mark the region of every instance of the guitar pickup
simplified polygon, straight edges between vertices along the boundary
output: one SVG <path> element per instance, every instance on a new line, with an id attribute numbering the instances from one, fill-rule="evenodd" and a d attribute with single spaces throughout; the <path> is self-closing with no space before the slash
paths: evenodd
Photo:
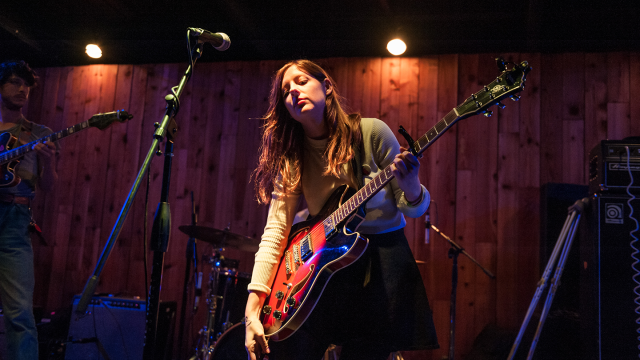
<path id="1" fill-rule="evenodd" d="M 311 236 L 307 234 L 302 240 L 300 244 L 300 251 L 302 260 L 305 261 L 313 254 L 313 245 L 311 241 Z"/>
<path id="2" fill-rule="evenodd" d="M 299 245 L 293 245 L 293 249 L 294 263 L 301 265 L 302 263 L 300 256 L 300 252 L 299 249 L 300 249 Z"/>

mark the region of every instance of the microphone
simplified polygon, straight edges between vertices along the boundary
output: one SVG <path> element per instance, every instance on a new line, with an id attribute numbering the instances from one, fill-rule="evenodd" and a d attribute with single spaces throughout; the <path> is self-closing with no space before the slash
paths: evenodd
<path id="1" fill-rule="evenodd" d="M 430 231 L 431 227 L 430 216 L 430 208 L 428 208 L 425 214 L 425 244 L 429 244 L 430 240 Z"/>
<path id="2" fill-rule="evenodd" d="M 203 273 L 199 272 L 196 280 L 195 287 L 195 302 L 193 312 L 197 311 L 199 303 L 200 297 L 202 294 L 202 281 Z"/>
<path id="3" fill-rule="evenodd" d="M 224 51 L 228 49 L 230 45 L 230 39 L 228 35 L 224 33 L 213 33 L 209 31 L 199 28 L 191 28 L 191 27 L 187 29 L 191 32 L 191 36 L 196 37 L 199 43 L 208 43 L 212 45 L 216 49 L 220 51 Z"/>

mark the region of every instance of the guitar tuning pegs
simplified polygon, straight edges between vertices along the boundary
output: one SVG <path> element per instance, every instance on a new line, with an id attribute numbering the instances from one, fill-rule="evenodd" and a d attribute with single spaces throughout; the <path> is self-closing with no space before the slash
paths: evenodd
<path id="1" fill-rule="evenodd" d="M 513 95 L 510 97 L 512 101 L 518 101 L 520 99 L 520 95 L 516 95 L 518 94 L 514 95 Z"/>
<path id="2" fill-rule="evenodd" d="M 499 108 L 503 109 L 507 106 L 502 103 L 503 102 L 498 102 L 497 105 Z"/>
<path id="3" fill-rule="evenodd" d="M 489 110 L 488 110 L 483 113 L 485 117 L 488 117 L 492 116 L 493 112 Z"/>

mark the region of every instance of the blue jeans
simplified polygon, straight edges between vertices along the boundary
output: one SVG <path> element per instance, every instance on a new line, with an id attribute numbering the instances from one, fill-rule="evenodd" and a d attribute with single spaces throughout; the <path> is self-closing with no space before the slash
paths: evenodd
<path id="1" fill-rule="evenodd" d="M 0 298 L 2 302 L 4 312 L 8 359 L 23 360 L 38 360 L 38 349 L 37 330 L 33 313 L 34 271 L 34 262 L 33 251 L 28 231 L 28 227 L 31 218 L 28 206 L 19 204 L 0 203 Z"/>

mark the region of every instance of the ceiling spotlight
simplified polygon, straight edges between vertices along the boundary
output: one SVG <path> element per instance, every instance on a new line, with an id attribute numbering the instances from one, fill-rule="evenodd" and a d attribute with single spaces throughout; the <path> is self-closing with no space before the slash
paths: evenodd
<path id="1" fill-rule="evenodd" d="M 406 51 L 407 47 L 405 43 L 402 40 L 398 39 L 392 39 L 387 45 L 387 50 L 393 55 L 400 55 L 404 53 Z"/>
<path id="2" fill-rule="evenodd" d="M 86 47 L 86 52 L 89 57 L 94 58 L 98 58 L 102 57 L 102 52 L 99 46 L 94 44 L 88 44 Z"/>

